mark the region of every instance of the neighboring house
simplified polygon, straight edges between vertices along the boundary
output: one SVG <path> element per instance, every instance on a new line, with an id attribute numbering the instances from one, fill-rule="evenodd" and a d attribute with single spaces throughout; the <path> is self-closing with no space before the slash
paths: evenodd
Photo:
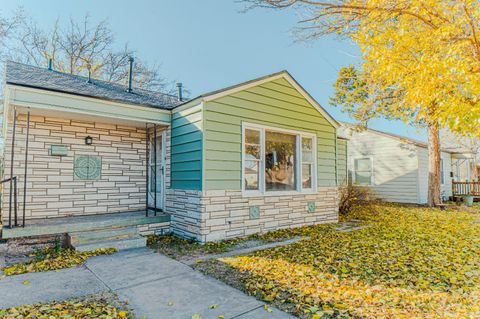
<path id="1" fill-rule="evenodd" d="M 423 142 L 393 134 L 371 129 L 367 129 L 360 131 L 355 130 L 353 125 L 344 122 L 340 135 L 348 139 L 348 168 L 350 181 L 354 184 L 369 186 L 377 197 L 383 200 L 393 202 L 423 204 L 427 203 L 428 177 L 428 145 Z M 444 200 L 452 197 L 452 160 L 465 155 L 442 149 L 441 154 L 441 195 Z"/>
<path id="2" fill-rule="evenodd" d="M 167 231 L 203 242 L 247 235 L 275 229 L 338 221 L 337 183 L 346 173 L 346 142 L 337 138 L 338 123 L 285 71 L 280 72 L 203 95 L 187 101 L 180 101 L 177 97 L 133 88 L 131 93 L 123 86 L 66 74 L 46 69 L 8 62 L 6 76 L 3 134 L 5 138 L 5 177 L 17 176 L 18 185 L 18 222 L 20 226 L 25 211 L 25 227 L 3 228 L 3 238 L 68 233 L 71 242 L 82 249 L 93 248 L 94 239 L 116 245 L 124 236 L 145 244 L 137 235 Z M 6 182 L 3 193 L 2 216 L 4 225 L 8 225 L 9 216 L 15 216 L 14 196 L 10 197 L 10 182 Z"/>

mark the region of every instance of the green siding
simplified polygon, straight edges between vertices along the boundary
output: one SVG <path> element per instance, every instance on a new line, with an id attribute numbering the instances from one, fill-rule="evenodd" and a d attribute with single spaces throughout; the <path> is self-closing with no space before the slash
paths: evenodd
<path id="1" fill-rule="evenodd" d="M 205 183 L 204 188 L 208 190 L 221 189 L 232 189 L 237 190 L 241 188 L 241 148 L 242 122 L 261 124 L 276 127 L 315 133 L 317 137 L 318 179 L 318 186 L 336 186 L 336 140 L 335 128 L 292 86 L 286 80 L 282 78 L 243 90 L 239 92 L 204 103 L 204 115 Z"/>
<path id="2" fill-rule="evenodd" d="M 202 190 L 202 142 L 203 138 L 202 125 L 203 120 L 202 115 L 202 105 L 198 104 L 184 110 L 173 112 L 172 116 L 171 143 L 171 188 L 175 189 Z"/>
<path id="3" fill-rule="evenodd" d="M 338 181 L 338 185 L 342 185 L 346 183 L 347 181 L 347 140 L 342 139 L 338 139 L 337 152 L 338 156 L 337 167 Z"/>

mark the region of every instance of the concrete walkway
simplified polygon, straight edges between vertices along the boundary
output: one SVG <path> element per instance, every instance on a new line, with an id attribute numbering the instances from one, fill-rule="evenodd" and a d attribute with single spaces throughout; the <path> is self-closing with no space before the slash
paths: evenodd
<path id="1" fill-rule="evenodd" d="M 203 275 L 188 266 L 145 248 L 120 252 L 112 255 L 91 257 L 83 267 L 66 269 L 55 272 L 33 273 L 7 277 L 0 281 L 0 309 L 26 304 L 73 298 L 106 291 L 116 292 L 121 300 L 126 301 L 139 319 L 145 316 L 149 319 L 189 319 L 195 314 L 199 314 L 202 319 L 215 319 L 222 314 L 226 318 L 251 319 L 293 319 L 294 317 L 276 309 L 271 312 L 265 311 L 263 303 L 221 282 Z M 214 310 L 208 307 L 213 304 L 218 305 Z M 30 284 L 23 284 L 26 279 Z"/>

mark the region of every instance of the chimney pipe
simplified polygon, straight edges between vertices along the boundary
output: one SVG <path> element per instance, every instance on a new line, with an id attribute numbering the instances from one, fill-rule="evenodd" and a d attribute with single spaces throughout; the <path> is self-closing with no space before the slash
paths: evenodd
<path id="1" fill-rule="evenodd" d="M 91 67 L 92 66 L 88 65 L 88 78 L 87 83 L 92 83 L 91 78 Z"/>
<path id="2" fill-rule="evenodd" d="M 183 83 L 179 82 L 175 85 L 177 85 L 177 93 L 178 101 L 182 101 L 183 100 L 182 95 L 182 84 Z"/>
<path id="3" fill-rule="evenodd" d="M 48 70 L 52 71 L 53 69 L 53 65 L 52 67 L 53 63 L 53 59 L 51 58 L 50 58 L 48 64 Z"/>
<path id="4" fill-rule="evenodd" d="M 133 70 L 133 66 L 134 58 L 131 56 L 129 56 L 128 60 L 130 65 L 129 66 L 129 75 L 128 88 L 128 92 L 131 93 L 132 93 L 132 84 Z"/>

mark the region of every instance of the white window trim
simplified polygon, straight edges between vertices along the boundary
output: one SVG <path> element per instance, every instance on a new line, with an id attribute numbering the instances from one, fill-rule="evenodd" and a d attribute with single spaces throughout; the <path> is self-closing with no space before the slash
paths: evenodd
<path id="1" fill-rule="evenodd" d="M 375 185 L 374 170 L 374 166 L 373 157 L 371 156 L 358 156 L 360 157 L 356 157 L 352 158 L 352 173 L 353 171 L 352 177 L 353 185 L 360 186 L 373 186 Z M 356 176 L 355 161 L 360 159 L 369 159 L 371 163 L 370 169 L 371 175 L 371 179 L 370 184 L 356 184 Z"/>
<path id="2" fill-rule="evenodd" d="M 317 187 L 317 162 L 318 160 L 316 135 L 312 133 L 303 131 L 286 129 L 270 126 L 243 122 L 242 125 L 241 170 L 241 184 L 243 196 L 277 196 L 303 194 L 311 194 L 316 193 Z M 297 159 L 295 164 L 296 184 L 296 190 L 292 191 L 266 191 L 265 186 L 265 131 L 272 131 L 280 133 L 290 134 L 296 136 L 296 157 Z M 260 155 L 259 190 L 245 190 L 245 157 L 245 130 L 248 129 L 260 131 Z M 301 138 L 303 137 L 312 138 L 312 150 L 314 157 L 312 175 L 312 188 L 304 189 L 302 187 L 302 149 Z"/>

